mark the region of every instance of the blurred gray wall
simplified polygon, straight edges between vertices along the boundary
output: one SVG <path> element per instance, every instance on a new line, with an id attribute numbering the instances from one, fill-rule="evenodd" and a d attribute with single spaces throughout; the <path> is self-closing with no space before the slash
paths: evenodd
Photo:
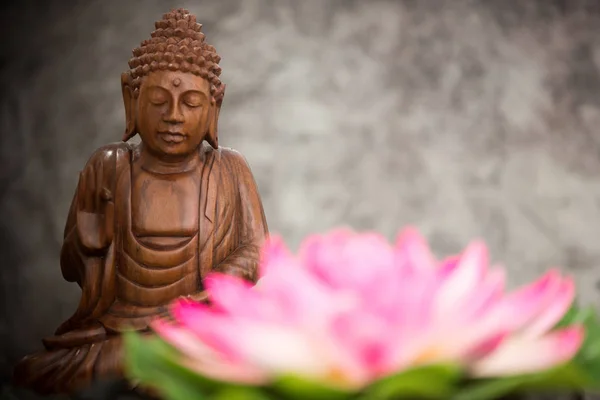
<path id="1" fill-rule="evenodd" d="M 28 2 L 3 10 L 1 28 L 5 39 L 0 64 L 2 68 L 0 203 L 3 214 L 0 223 L 3 309 L 1 335 L 3 375 L 16 358 L 41 346 L 39 342 L 75 309 L 80 291 L 76 285 L 63 282 L 58 263 L 63 225 L 79 172 L 94 148 L 120 139 L 124 126 L 119 77 L 126 68 L 131 49 L 148 36 L 156 19 L 173 7 L 184 6 L 196 13 L 209 40 L 222 56 L 223 79 L 228 86 L 220 122 L 221 144 L 241 150 L 250 162 L 260 188 L 271 230 L 282 234 L 295 247 L 304 235 L 342 225 L 381 231 L 391 238 L 401 226 L 415 223 L 432 242 L 438 254 L 453 253 L 478 236 L 489 242 L 494 260 L 504 263 L 512 272 L 512 285 L 534 278 L 547 268 L 558 265 L 576 276 L 584 302 L 600 305 L 600 3 L 596 0 L 387 1 L 379 0 L 215 0 L 211 1 L 101 0 L 82 2 L 67 0 L 30 6 Z"/>

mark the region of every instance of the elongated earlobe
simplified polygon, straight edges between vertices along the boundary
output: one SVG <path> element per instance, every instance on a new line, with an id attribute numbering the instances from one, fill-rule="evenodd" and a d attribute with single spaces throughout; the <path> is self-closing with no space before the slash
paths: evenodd
<path id="1" fill-rule="evenodd" d="M 125 131 L 121 140 L 125 142 L 129 140 L 137 134 L 136 123 L 136 101 L 137 101 L 132 83 L 132 78 L 129 72 L 121 74 L 121 80 L 122 92 L 125 110 L 126 124 Z"/>
<path id="2" fill-rule="evenodd" d="M 213 103 L 211 106 L 211 110 L 209 115 L 209 119 L 208 130 L 205 139 L 214 149 L 218 149 L 218 120 L 220 109 L 220 103 L 218 106 L 213 99 Z"/>

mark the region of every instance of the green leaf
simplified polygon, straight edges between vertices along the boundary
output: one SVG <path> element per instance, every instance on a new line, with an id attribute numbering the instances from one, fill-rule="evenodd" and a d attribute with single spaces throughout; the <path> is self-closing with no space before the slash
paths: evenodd
<path id="1" fill-rule="evenodd" d="M 573 362 L 576 364 L 591 377 L 596 377 L 591 385 L 593 389 L 600 390 L 600 320 L 594 307 L 581 308 L 575 303 L 566 314 L 556 328 L 560 328 L 572 325 L 583 325 L 585 330 L 585 339 L 581 347 Z"/>
<path id="2" fill-rule="evenodd" d="M 215 391 L 210 398 L 212 400 L 272 400 L 272 398 L 264 392 L 257 388 L 239 387 L 225 387 L 224 389 Z M 194 398 L 188 398 L 191 400 Z"/>
<path id="3" fill-rule="evenodd" d="M 486 380 L 476 380 L 469 383 L 450 398 L 452 400 L 488 400 L 497 399 L 507 395 L 532 391 L 565 391 L 578 390 L 585 387 L 589 387 L 591 382 L 589 376 L 584 372 L 574 363 L 570 363 L 542 373 Z"/>
<path id="4" fill-rule="evenodd" d="M 583 322 L 581 318 L 581 310 L 577 303 L 573 301 L 573 303 L 569 309 L 565 314 L 561 320 L 557 325 L 556 328 L 560 328 L 575 324 L 579 324 Z"/>
<path id="5" fill-rule="evenodd" d="M 429 400 L 448 399 L 453 391 L 456 384 L 462 375 L 462 371 L 457 366 L 445 365 L 429 365 L 410 369 L 394 375 L 389 376 L 373 383 L 365 390 L 363 398 L 371 400 L 406 399 L 425 399 Z"/>
<path id="6" fill-rule="evenodd" d="M 126 359 L 125 368 L 127 376 L 132 380 L 156 389 L 168 400 L 211 399 L 223 390 L 256 392 L 257 388 L 225 382 L 219 382 L 200 375 L 181 365 L 180 360 L 181 356 L 179 352 L 157 336 L 144 337 L 135 333 L 125 333 L 124 337 L 126 353 Z"/>
<path id="7" fill-rule="evenodd" d="M 280 377 L 273 383 L 272 387 L 275 392 L 284 398 L 288 399 L 307 400 L 342 400 L 350 398 L 356 394 L 345 390 L 295 376 L 289 375 Z"/>
<path id="8" fill-rule="evenodd" d="M 128 378 L 145 386 L 156 389 L 166 398 L 172 400 L 199 399 L 208 398 L 203 395 L 206 391 L 202 384 L 192 372 L 180 366 L 176 362 L 177 352 L 157 337 L 145 338 L 135 333 L 125 333 L 124 338 L 126 355 L 125 362 L 125 370 Z"/>

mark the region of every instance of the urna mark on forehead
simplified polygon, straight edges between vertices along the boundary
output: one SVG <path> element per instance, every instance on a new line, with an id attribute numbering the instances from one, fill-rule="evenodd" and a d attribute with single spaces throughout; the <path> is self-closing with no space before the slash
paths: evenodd
<path id="1" fill-rule="evenodd" d="M 189 73 L 185 73 L 178 71 L 156 71 L 151 73 L 142 80 L 142 89 L 147 88 L 158 87 L 170 91 L 182 93 L 190 91 L 198 92 L 210 99 L 211 95 L 210 84 L 207 80 L 197 75 Z"/>

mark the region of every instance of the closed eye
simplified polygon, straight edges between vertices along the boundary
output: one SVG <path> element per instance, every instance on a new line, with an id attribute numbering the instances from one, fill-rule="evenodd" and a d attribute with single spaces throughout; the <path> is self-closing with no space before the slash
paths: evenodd
<path id="1" fill-rule="evenodd" d="M 150 97 L 149 100 L 151 104 L 158 105 L 162 105 L 166 103 L 167 103 L 168 99 L 167 100 L 166 96 L 157 96 L 155 97 Z"/>
<path id="2" fill-rule="evenodd" d="M 186 93 L 183 97 L 183 102 L 188 106 L 192 108 L 194 108 L 199 107 L 203 105 L 205 100 L 205 96 L 201 93 L 196 91 L 191 91 Z"/>
<path id="3" fill-rule="evenodd" d="M 159 87 L 152 87 L 148 89 L 148 99 L 151 104 L 156 105 L 162 105 L 168 102 L 169 98 L 169 94 L 163 89 Z"/>

